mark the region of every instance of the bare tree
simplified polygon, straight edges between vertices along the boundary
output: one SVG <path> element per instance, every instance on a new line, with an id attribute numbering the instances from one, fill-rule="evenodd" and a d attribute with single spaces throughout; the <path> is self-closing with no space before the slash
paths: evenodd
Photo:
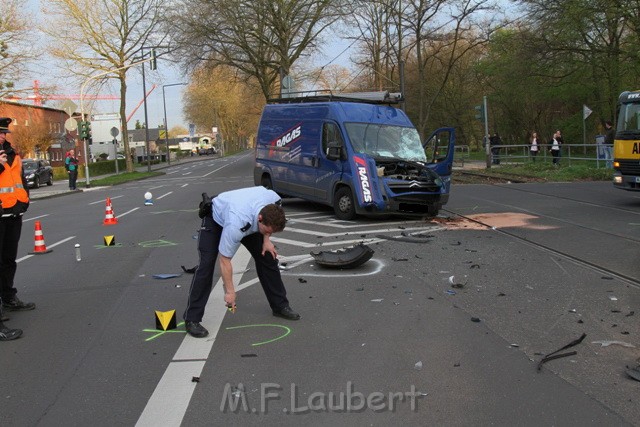
<path id="1" fill-rule="evenodd" d="M 181 49 L 181 59 L 189 68 L 194 69 L 204 61 L 216 65 L 225 65 L 237 69 L 245 76 L 255 78 L 265 98 L 269 97 L 278 86 L 280 74 L 288 74 L 292 66 L 301 56 L 310 54 L 319 42 L 321 33 L 340 16 L 339 0 L 179 0 L 171 16 L 167 21 L 173 28 L 174 40 Z"/>
<path id="2" fill-rule="evenodd" d="M 158 33 L 160 23 L 165 17 L 162 0 L 42 0 L 43 12 L 52 18 L 42 30 L 53 39 L 52 55 L 63 61 L 65 69 L 87 83 L 90 79 L 99 85 L 115 78 L 120 86 L 120 112 L 124 152 L 130 153 L 126 117 L 126 95 L 127 87 L 126 76 L 132 64 L 151 52 L 142 48 L 163 44 L 164 37 Z M 133 164 L 130 156 L 126 156 L 127 171 L 133 171 Z"/>
<path id="3" fill-rule="evenodd" d="M 34 29 L 29 26 L 30 18 L 25 12 L 25 2 L 22 0 L 9 0 L 2 5 L 2 19 L 0 19 L 0 98 L 16 92 L 14 85 L 15 81 L 23 77 L 28 64 L 34 59 L 36 53 L 32 48 L 33 44 L 29 37 Z"/>

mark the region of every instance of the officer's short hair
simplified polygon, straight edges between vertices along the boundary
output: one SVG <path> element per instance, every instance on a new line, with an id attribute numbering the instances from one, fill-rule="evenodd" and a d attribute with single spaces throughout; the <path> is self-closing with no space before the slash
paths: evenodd
<path id="1" fill-rule="evenodd" d="M 279 232 L 284 230 L 286 222 L 285 213 L 282 207 L 275 204 L 270 204 L 265 206 L 264 206 L 260 212 L 262 219 L 263 224 L 272 228 L 274 232 Z"/>

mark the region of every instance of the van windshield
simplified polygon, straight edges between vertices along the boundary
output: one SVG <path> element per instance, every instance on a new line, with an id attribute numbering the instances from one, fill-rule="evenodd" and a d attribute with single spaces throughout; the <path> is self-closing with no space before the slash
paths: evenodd
<path id="1" fill-rule="evenodd" d="M 354 151 L 376 157 L 382 157 L 399 159 L 423 162 L 427 162 L 417 129 L 409 127 L 394 126 L 366 123 L 346 123 L 345 126 Z"/>

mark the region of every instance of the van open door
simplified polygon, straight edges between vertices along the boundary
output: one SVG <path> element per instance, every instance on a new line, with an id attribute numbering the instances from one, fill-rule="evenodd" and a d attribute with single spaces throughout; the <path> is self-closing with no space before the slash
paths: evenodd
<path id="1" fill-rule="evenodd" d="M 443 127 L 433 132 L 430 137 L 426 139 L 423 145 L 428 163 L 428 167 L 432 169 L 445 180 L 450 181 L 445 177 L 451 177 L 455 146 L 455 128 L 449 127 Z"/>

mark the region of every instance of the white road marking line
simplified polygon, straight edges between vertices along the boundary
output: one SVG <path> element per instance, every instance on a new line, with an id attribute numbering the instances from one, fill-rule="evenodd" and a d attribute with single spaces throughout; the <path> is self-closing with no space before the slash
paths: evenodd
<path id="1" fill-rule="evenodd" d="M 183 188 L 189 185 L 188 183 L 184 184 L 180 187 Z"/>
<path id="2" fill-rule="evenodd" d="M 70 240 L 75 238 L 77 236 L 71 236 L 48 246 L 48 248 L 52 248 L 64 243 Z M 36 255 L 34 254 L 30 254 L 16 260 L 16 264 L 22 261 L 32 257 Z"/>
<path id="3" fill-rule="evenodd" d="M 184 176 L 189 175 L 193 172 L 191 171 L 181 174 Z"/>
<path id="4" fill-rule="evenodd" d="M 194 338 L 187 334 L 158 384 L 135 426 L 180 426 L 187 410 L 196 384 L 190 381 L 193 376 L 200 376 L 208 357 L 227 310 L 224 303 L 222 280 L 220 278 L 211 292 L 205 311 L 205 315 L 201 323 L 208 329 L 210 335 L 206 338 Z M 232 260 L 234 271 L 243 272 L 251 257 L 250 253 L 242 246 Z"/>
<path id="5" fill-rule="evenodd" d="M 139 207 L 135 207 L 137 208 L 134 208 L 128 211 L 116 216 L 116 218 L 120 218 L 139 209 Z"/>
<path id="6" fill-rule="evenodd" d="M 32 218 L 26 219 L 23 218 L 23 222 L 33 221 L 34 220 L 42 218 L 49 216 L 49 214 L 45 214 L 43 215 L 37 216 Z"/>
<path id="7" fill-rule="evenodd" d="M 164 197 L 169 195 L 173 193 L 171 190 L 170 192 L 166 193 L 161 196 L 157 197 L 156 200 L 158 200 L 164 198 Z"/>

